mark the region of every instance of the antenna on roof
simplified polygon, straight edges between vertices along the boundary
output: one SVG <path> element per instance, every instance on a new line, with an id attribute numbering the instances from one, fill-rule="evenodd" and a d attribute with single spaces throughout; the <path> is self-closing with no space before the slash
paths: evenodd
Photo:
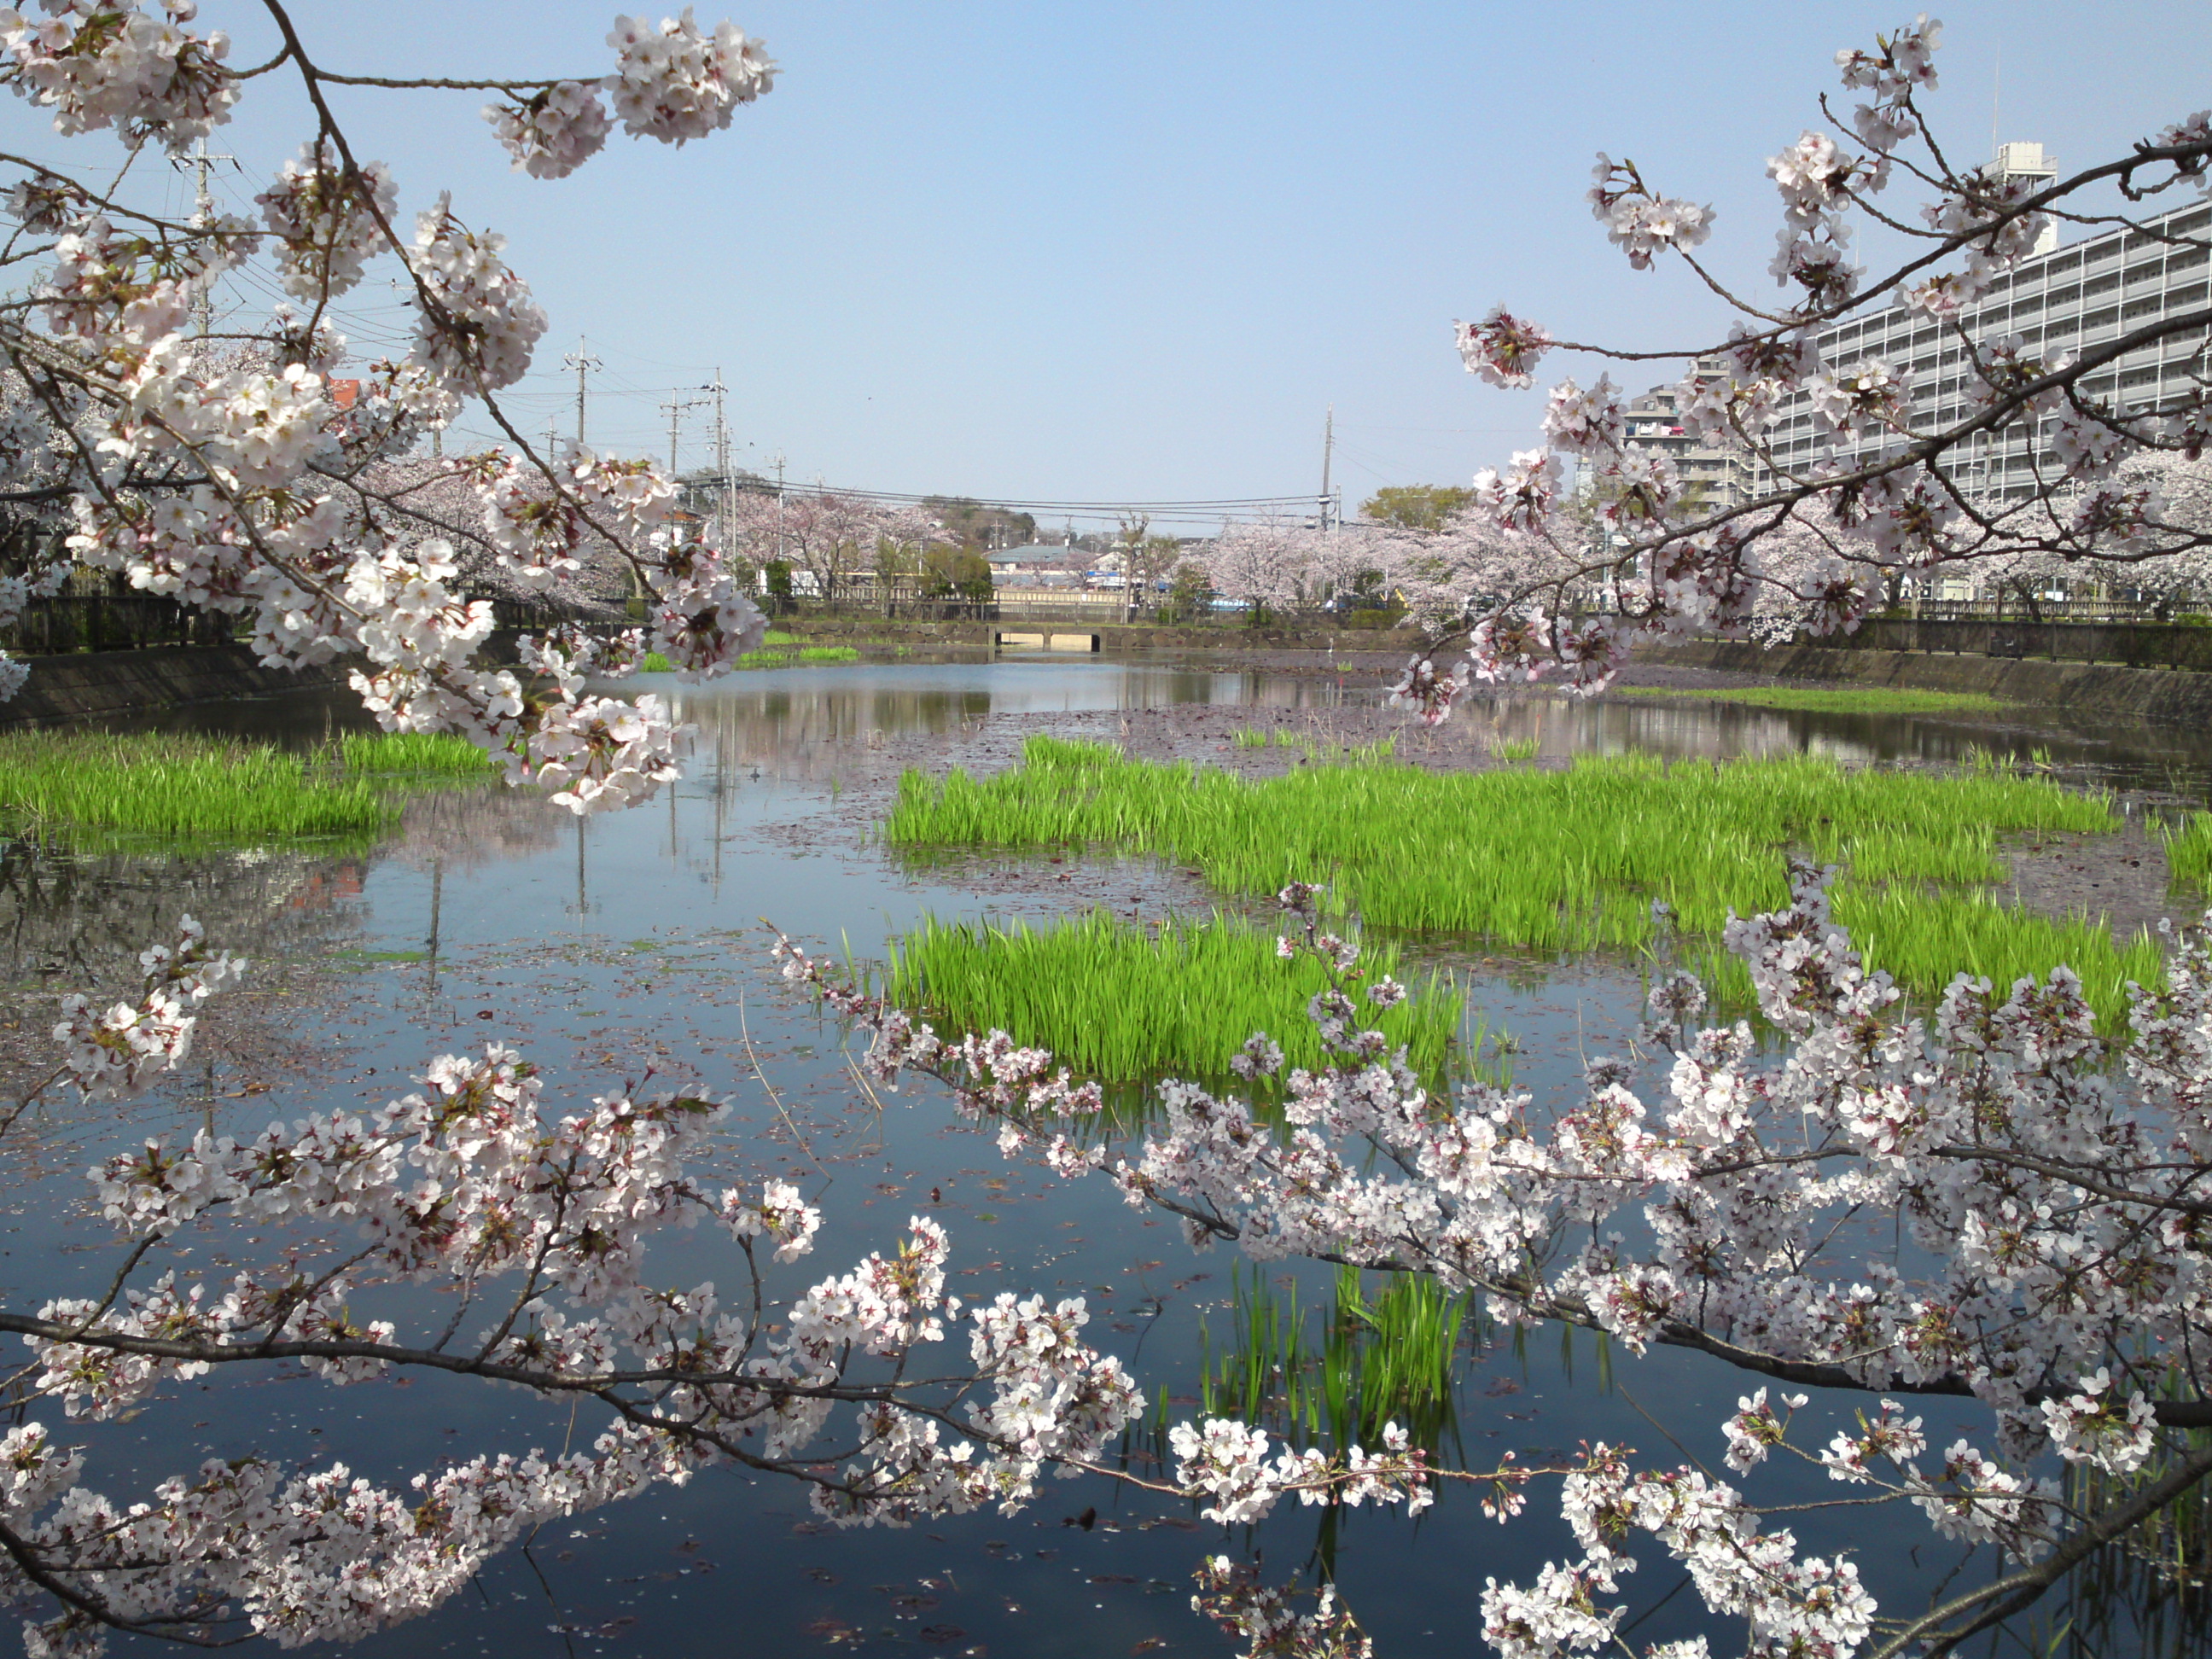
<path id="1" fill-rule="evenodd" d="M 1992 132 L 1990 153 L 1993 159 L 1997 157 L 1999 150 L 2002 50 L 2001 42 L 1996 45 L 1993 64 L 1992 97 Z"/>

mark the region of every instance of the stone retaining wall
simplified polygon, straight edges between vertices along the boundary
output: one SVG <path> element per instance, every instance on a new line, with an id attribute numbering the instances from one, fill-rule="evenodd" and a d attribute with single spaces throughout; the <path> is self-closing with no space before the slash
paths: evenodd
<path id="1" fill-rule="evenodd" d="M 1699 641 L 1669 646 L 1645 645 L 1637 647 L 1633 660 L 1785 679 L 1979 693 L 2013 702 L 2063 706 L 2071 710 L 2164 720 L 2194 720 L 2212 717 L 2212 675 L 2067 662 L 1796 646 L 1765 649 L 1751 643 Z"/>
<path id="2" fill-rule="evenodd" d="M 259 699 L 343 681 L 343 664 L 295 672 L 266 667 L 246 647 L 156 647 L 114 652 L 65 653 L 27 658 L 30 678 L 14 700 L 0 704 L 0 727 L 149 713 L 177 706 Z"/>

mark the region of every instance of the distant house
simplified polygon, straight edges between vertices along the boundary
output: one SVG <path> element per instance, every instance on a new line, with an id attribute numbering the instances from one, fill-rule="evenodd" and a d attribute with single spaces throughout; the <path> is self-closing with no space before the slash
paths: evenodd
<path id="1" fill-rule="evenodd" d="M 1070 551 L 1066 546 L 1032 544 L 1012 548 L 987 550 L 983 555 L 995 585 L 1036 586 L 1039 574 L 1048 570 L 1057 571 Z"/>

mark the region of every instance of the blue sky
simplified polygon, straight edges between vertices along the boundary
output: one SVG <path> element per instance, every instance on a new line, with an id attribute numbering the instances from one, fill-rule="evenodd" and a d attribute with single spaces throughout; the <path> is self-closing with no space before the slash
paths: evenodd
<path id="1" fill-rule="evenodd" d="M 1632 272 L 1608 247 L 1582 199 L 1595 150 L 1633 156 L 1668 191 L 1715 204 L 1714 262 L 1763 292 L 1777 214 L 1763 160 L 1818 118 L 1816 94 L 1834 86 L 1832 54 L 1908 15 L 1863 5 L 1111 3 L 748 0 L 732 15 L 781 63 L 778 88 L 715 138 L 675 151 L 625 138 L 567 181 L 512 173 L 468 94 L 362 94 L 341 106 L 358 150 L 390 161 L 409 211 L 449 187 L 464 217 L 509 235 L 511 258 L 555 319 L 519 406 L 541 425 L 572 387 L 557 361 L 584 334 L 607 368 L 594 386 L 594 443 L 666 452 L 663 398 L 723 373 L 741 465 L 784 452 L 793 477 L 872 488 L 1059 500 L 1259 496 L 1316 487 L 1324 409 L 1334 406 L 1346 501 L 1385 483 L 1456 482 L 1529 441 L 1536 401 L 1486 389 L 1458 368 L 1449 324 L 1503 300 L 1566 336 L 1648 346 L 1693 346 L 1722 332 L 1720 309 L 1683 271 Z M 2002 137 L 2041 139 L 2068 165 L 2098 158 L 2212 99 L 2212 7 L 2139 1 L 2119 6 L 1978 3 L 1944 7 L 1941 133 L 1960 155 L 1986 155 L 1997 79 Z M 569 0 L 298 0 L 292 15 L 326 67 L 385 74 L 599 74 L 612 8 Z M 309 131 L 293 86 L 260 81 L 219 144 L 264 176 Z M 0 143 L 46 158 L 74 150 L 15 100 L 0 108 Z M 363 346 L 400 326 L 386 262 L 350 307 Z M 203 24 L 230 27 L 241 64 L 264 56 L 273 33 L 253 9 L 205 0 Z M 707 459 L 707 422 L 686 425 L 684 465 Z M 144 164 L 143 186 L 183 201 L 183 187 Z M 235 175 L 223 187 L 240 206 L 258 185 Z"/>

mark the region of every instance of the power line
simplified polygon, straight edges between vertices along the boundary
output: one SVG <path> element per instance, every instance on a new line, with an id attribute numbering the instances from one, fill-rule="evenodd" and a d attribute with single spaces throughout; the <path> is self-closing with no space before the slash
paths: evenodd
<path id="1" fill-rule="evenodd" d="M 874 490 L 818 483 L 788 486 L 793 491 L 889 503 L 920 505 L 948 502 L 972 502 L 979 506 L 1033 513 L 1076 513 L 1085 516 L 1121 512 L 1148 512 L 1164 516 L 1200 516 L 1227 510 L 1249 511 L 1278 508 L 1304 512 L 1314 505 L 1312 492 L 1257 497 L 1162 501 L 1039 501 L 939 491 L 927 494 Z"/>

